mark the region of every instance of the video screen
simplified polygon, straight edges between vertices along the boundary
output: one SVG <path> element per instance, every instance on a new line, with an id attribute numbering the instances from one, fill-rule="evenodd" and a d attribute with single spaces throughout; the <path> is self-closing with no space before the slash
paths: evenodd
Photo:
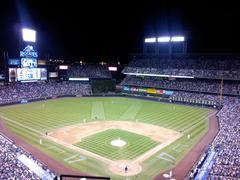
<path id="1" fill-rule="evenodd" d="M 35 80 L 40 80 L 41 76 L 40 68 L 18 68 L 17 71 L 17 80 L 20 81 Z"/>
<path id="2" fill-rule="evenodd" d="M 24 68 L 36 68 L 37 66 L 37 59 L 31 58 L 21 58 L 21 67 Z"/>
<path id="3" fill-rule="evenodd" d="M 47 80 L 47 69 L 45 68 L 40 68 L 40 74 L 41 80 Z"/>
<path id="4" fill-rule="evenodd" d="M 14 66 L 16 66 L 20 65 L 20 59 L 8 59 L 8 64 Z"/>

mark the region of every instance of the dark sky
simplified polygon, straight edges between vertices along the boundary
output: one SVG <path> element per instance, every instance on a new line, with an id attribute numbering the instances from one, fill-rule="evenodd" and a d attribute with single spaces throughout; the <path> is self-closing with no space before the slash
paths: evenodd
<path id="1" fill-rule="evenodd" d="M 188 40 L 188 52 L 240 52 L 238 43 L 240 40 L 240 9 L 238 5 L 228 2 L 230 4 L 219 4 L 219 1 L 210 4 L 203 1 L 173 1 L 169 0 L 163 1 L 139 1 L 133 2 L 129 1 L 94 1 L 80 2 L 68 0 L 61 1 L 13 0 L 6 0 L 6 2 L 1 2 L 0 7 L 0 49 L 1 55 L 4 49 L 9 51 L 10 56 L 16 56 L 18 52 L 20 30 L 22 26 L 32 27 L 37 30 L 38 49 L 42 58 L 47 54 L 53 58 L 70 59 L 78 59 L 83 56 L 93 58 L 102 56 L 107 57 L 119 57 L 121 61 L 131 53 L 142 51 L 142 44 L 144 37 L 152 35 L 160 35 L 169 33 L 176 34 L 184 34 Z"/>

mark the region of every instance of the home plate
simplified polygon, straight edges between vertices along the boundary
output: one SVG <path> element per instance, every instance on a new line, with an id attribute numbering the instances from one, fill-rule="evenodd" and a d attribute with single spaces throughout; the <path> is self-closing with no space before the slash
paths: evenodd
<path id="1" fill-rule="evenodd" d="M 109 169 L 114 173 L 122 176 L 131 176 L 139 174 L 142 170 L 142 168 L 140 164 L 139 163 L 127 160 L 117 160 L 119 161 L 114 161 L 109 165 Z M 126 173 L 125 169 L 126 165 L 128 167 L 128 171 Z"/>

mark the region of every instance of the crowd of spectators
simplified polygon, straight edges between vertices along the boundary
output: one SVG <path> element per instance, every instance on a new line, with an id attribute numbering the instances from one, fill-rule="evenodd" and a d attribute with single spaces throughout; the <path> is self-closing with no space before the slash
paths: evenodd
<path id="1" fill-rule="evenodd" d="M 1 134 L 0 135 L 0 179 L 7 180 L 13 179 L 16 180 L 30 180 L 34 179 L 36 180 L 40 180 L 41 178 L 39 177 L 26 166 L 18 159 L 19 156 L 24 154 L 25 155 L 49 174 L 50 179 L 52 179 L 56 176 L 54 172 L 50 170 L 47 166 L 40 162 L 36 159 L 30 154 L 21 148 L 16 146 L 13 142 Z"/>
<path id="2" fill-rule="evenodd" d="M 124 68 L 123 73 L 130 73 L 153 74 L 157 74 L 175 76 L 192 76 L 196 78 L 221 79 L 236 80 L 240 80 L 240 57 L 233 56 L 229 57 L 212 57 L 198 56 L 190 57 L 192 56 L 170 57 L 153 57 L 137 56 L 132 60 L 126 68 Z"/>
<path id="3" fill-rule="evenodd" d="M 56 96 L 74 95 L 78 96 L 91 94 L 91 87 L 89 83 L 79 82 L 71 82 L 67 81 L 69 82 L 46 82 L 24 83 L 15 83 L 7 85 L 1 85 L 0 88 L 0 104 L 5 104 L 9 103 L 20 102 L 23 100 L 31 100 L 49 98 L 58 97 Z"/>
<path id="4" fill-rule="evenodd" d="M 85 65 L 76 65 L 70 66 L 67 72 L 69 78 L 80 78 L 84 77 L 93 78 L 110 78 L 112 77 L 110 71 L 109 71 L 107 66 L 99 65 L 87 64 L 83 64 Z"/>
<path id="5" fill-rule="evenodd" d="M 216 157 L 211 160 L 210 166 L 210 170 L 207 179 L 210 180 L 228 179 L 235 180 L 239 180 L 240 178 L 240 119 L 240 97 L 226 97 L 226 95 L 223 99 L 223 106 L 217 114 L 217 116 L 220 128 L 219 132 L 212 143 L 195 166 L 194 167 L 189 176 L 189 179 L 193 179 L 197 174 L 201 172 L 201 169 L 206 159 L 209 154 L 214 151 L 216 153 Z M 208 173 L 205 170 L 204 173 Z M 194 96 L 195 92 L 192 96 Z M 190 93 L 185 93 L 188 94 Z"/>
<path id="6" fill-rule="evenodd" d="M 151 77 L 143 77 L 131 76 L 127 76 L 121 83 L 121 85 L 137 86 L 146 87 L 152 87 L 162 89 L 176 90 L 180 90 L 198 92 L 213 93 L 220 94 L 221 92 L 221 80 L 200 79 L 177 79 L 171 80 L 167 78 Z M 240 95 L 240 81 L 231 81 L 225 80 L 227 81 L 223 81 L 222 92 L 222 94 L 231 95 Z"/>
<path id="7" fill-rule="evenodd" d="M 185 99 L 183 98 L 190 100 L 190 99 L 195 100 L 199 100 L 200 102 L 203 101 L 210 101 L 214 102 L 214 103 L 219 105 L 221 102 L 219 101 L 223 101 L 226 97 L 224 97 L 223 95 L 222 100 L 221 100 L 219 95 L 208 94 L 200 93 L 189 92 L 179 91 L 174 91 L 174 92 L 170 97 L 170 99 L 175 99 L 180 98 Z"/>
<path id="8" fill-rule="evenodd" d="M 240 179 L 240 99 L 234 98 L 228 98 L 224 100 L 224 105 L 217 115 L 219 122 L 220 130 L 212 145 L 217 152 L 217 156 L 216 160 L 211 169 L 209 179 Z"/>

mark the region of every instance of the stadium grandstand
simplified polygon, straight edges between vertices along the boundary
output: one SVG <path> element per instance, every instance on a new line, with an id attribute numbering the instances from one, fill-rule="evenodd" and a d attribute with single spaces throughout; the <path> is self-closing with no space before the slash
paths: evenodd
<path id="1" fill-rule="evenodd" d="M 25 83 L 17 83 L 6 85 L 0 86 L 0 103 L 3 104 L 8 104 L 20 102 L 24 103 L 25 102 L 36 100 L 42 100 L 50 98 L 54 98 L 62 96 L 78 96 L 87 95 L 91 94 L 91 87 L 89 83 L 79 82 L 59 82 L 49 81 L 51 82 L 47 82 Z"/>
<path id="2" fill-rule="evenodd" d="M 115 9 L 108 6 L 103 9 L 91 4 L 85 13 L 84 6 L 75 10 L 66 7 L 52 9 L 56 4 L 49 5 L 41 2 L 43 8 L 32 12 L 37 14 L 35 21 L 43 18 L 44 26 L 36 22 L 35 26 L 42 32 L 38 34 L 36 30 L 25 26 L 24 18 L 28 16 L 26 8 L 18 2 L 9 6 L 9 14 L 11 9 L 19 13 L 16 19 L 21 19 L 22 23 L 12 22 L 6 24 L 14 24 L 14 31 L 8 26 L 3 34 L 4 40 L 0 46 L 3 55 L 0 60 L 0 180 L 36 180 L 66 180 L 70 179 L 91 180 L 103 179 L 110 180 L 149 180 L 240 180 L 240 54 L 229 53 L 189 53 L 187 49 L 188 37 L 180 30 L 172 22 L 172 16 L 164 18 L 168 22 L 162 37 L 150 30 L 150 36 L 143 40 L 142 51 L 129 55 L 133 48 L 134 41 L 145 33 L 136 33 L 137 29 L 145 27 L 139 19 L 151 19 L 150 15 L 156 14 L 150 7 L 144 5 L 140 9 L 135 5 L 129 8 L 129 14 L 118 6 L 120 15 L 113 16 Z M 14 37 L 17 43 L 11 42 L 11 33 L 19 33 L 19 37 Z M 7 15 L 2 25 L 16 18 Z M 50 53 L 64 58 L 58 59 L 50 58 Z M 121 21 L 125 13 L 127 21 L 124 26 Z M 131 32 L 125 29 L 125 25 L 133 26 Z M 174 14 L 181 14 L 173 7 Z M 193 21 L 198 23 L 199 19 L 195 16 Z M 65 60 L 65 58 L 76 58 L 76 60 Z M 199 7 L 201 17 L 204 11 Z M 43 9 L 46 15 L 40 16 Z M 215 12 L 210 8 L 210 15 Z M 90 14 L 94 14 L 93 18 L 89 18 Z M 33 4 L 28 7 L 35 9 Z M 160 22 L 155 18 L 156 25 Z M 73 14 L 71 18 L 65 16 Z M 70 6 L 75 3 L 66 3 Z M 196 31 L 197 27 L 190 28 Z M 156 27 L 154 31 L 162 28 Z M 114 56 L 120 52 L 119 57 Z M 182 13 L 186 17 L 190 15 Z M 210 27 L 206 26 L 208 32 Z M 157 3 L 152 4 L 157 7 Z"/>
<path id="3" fill-rule="evenodd" d="M 110 79 L 112 78 L 110 71 L 109 71 L 107 66 L 103 65 L 93 64 L 85 64 L 83 65 L 74 65 L 69 68 L 67 73 L 69 78 L 77 78 L 84 77 L 93 78 Z"/>
<path id="4" fill-rule="evenodd" d="M 212 143 L 202 155 L 202 158 L 195 165 L 189 173 L 188 178 L 193 179 L 203 177 L 208 170 L 208 179 L 217 179 L 221 178 L 232 179 L 236 179 L 240 178 L 239 143 L 240 136 L 239 127 L 240 118 L 239 120 L 240 107 L 239 98 L 240 84 L 237 76 L 239 59 L 228 56 L 236 65 L 230 64 L 224 57 L 206 58 L 205 60 L 203 55 L 195 59 L 191 57 L 191 62 L 197 62 L 200 58 L 202 66 L 194 63 L 188 63 L 188 58 L 181 58 L 181 63 L 175 63 L 175 59 L 164 59 L 169 63 L 164 63 L 161 56 L 158 62 L 155 57 L 152 63 L 150 58 L 147 62 L 140 58 L 138 62 L 136 56 L 122 72 L 127 75 L 120 85 L 125 93 L 124 87 L 132 88 L 154 88 L 172 92 L 168 97 L 170 100 L 182 103 L 193 104 L 196 100 L 211 101 L 220 106 L 217 115 L 220 127 L 220 131 Z M 51 80 L 43 82 L 21 83 L 16 82 L 0 86 L 0 105 L 16 103 L 22 103 L 35 100 L 68 96 L 82 96 L 91 95 L 91 84 L 88 82 L 65 81 L 61 82 Z M 3 167 L 1 177 L 4 178 L 16 176 L 20 173 L 23 178 L 29 179 L 42 177 L 35 177 L 34 170 L 28 169 L 29 164 L 25 165 L 23 163 L 37 163 L 40 168 L 39 173 L 43 171 L 47 172 L 48 176 L 54 177 L 55 173 L 24 150 L 14 145 L 14 143 L 3 135 L 1 135 L 1 153 L 2 163 L 1 167 Z M 81 77 L 88 76 L 94 78 L 110 78 L 109 72 L 96 65 L 83 66 L 85 67 L 73 66 L 67 70 L 71 77 Z M 206 171 L 204 164 L 210 161 L 212 162 L 211 168 Z M 19 159 L 19 154 L 23 154 L 23 160 Z M 235 72 L 231 75 L 225 72 Z M 183 76 L 190 76 L 194 78 L 186 78 Z M 140 93 L 135 90 L 132 94 Z M 17 166 L 14 171 L 10 168 Z M 216 58 L 218 61 L 211 61 Z M 143 96 L 149 94 L 145 92 Z"/>
<path id="5" fill-rule="evenodd" d="M 240 105 L 239 101 L 240 93 L 240 61 L 238 55 L 215 55 L 211 54 L 205 55 L 204 54 L 194 55 L 189 54 L 178 56 L 165 56 L 143 55 L 138 54 L 133 56 L 133 60 L 121 71 L 126 75 L 125 79 L 121 82 L 123 92 L 146 95 L 150 95 L 157 94 L 159 88 L 162 90 L 162 96 L 164 91 L 171 91 L 171 95 L 168 96 L 171 101 L 193 104 L 197 102 L 203 103 L 209 101 L 216 105 L 221 105 L 217 114 L 217 118 L 220 126 L 220 130 L 215 139 L 192 169 L 186 179 L 239 179 L 240 175 L 240 153 L 239 139 L 240 135 L 239 127 L 240 123 Z M 147 92 L 148 88 L 153 88 L 157 91 Z"/>
<path id="6" fill-rule="evenodd" d="M 48 168 L 49 167 L 38 160 L 32 155 L 22 148 L 15 145 L 13 141 L 9 139 L 2 134 L 0 132 L 0 179 L 39 179 L 37 180 L 44 179 L 54 179 L 56 176 L 55 172 L 54 172 Z"/>

